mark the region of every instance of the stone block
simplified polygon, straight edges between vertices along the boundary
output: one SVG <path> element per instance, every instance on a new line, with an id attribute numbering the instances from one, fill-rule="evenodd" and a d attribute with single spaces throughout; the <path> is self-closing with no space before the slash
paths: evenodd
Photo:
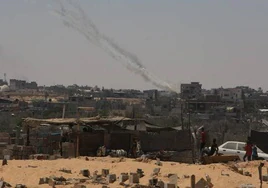
<path id="1" fill-rule="evenodd" d="M 89 170 L 85 169 L 83 171 L 82 169 L 80 173 L 85 177 L 89 177 L 90 175 L 90 174 Z"/>
<path id="2" fill-rule="evenodd" d="M 239 187 L 241 188 L 257 188 L 251 184 L 244 184 Z"/>
<path id="3" fill-rule="evenodd" d="M 60 171 L 65 173 L 72 174 L 71 170 L 64 169 L 60 169 Z"/>
<path id="4" fill-rule="evenodd" d="M 158 182 L 158 179 L 156 178 L 152 178 L 154 179 L 149 179 L 149 186 L 156 186 Z"/>
<path id="5" fill-rule="evenodd" d="M 164 188 L 177 188 L 177 186 L 175 184 L 171 183 L 165 183 L 164 186 Z"/>
<path id="6" fill-rule="evenodd" d="M 54 187 L 56 185 L 56 181 L 52 179 L 49 179 L 49 183 L 48 181 L 49 186 Z"/>
<path id="7" fill-rule="evenodd" d="M 268 180 L 268 175 L 263 175 L 262 178 L 263 181 L 267 182 Z"/>
<path id="8" fill-rule="evenodd" d="M 175 186 L 176 187 L 177 187 L 178 179 L 178 178 L 177 174 L 172 174 L 174 175 L 169 176 L 169 182 L 170 184 L 174 184 Z"/>
<path id="9" fill-rule="evenodd" d="M 102 169 L 102 176 L 105 177 L 109 174 L 109 169 Z"/>
<path id="10" fill-rule="evenodd" d="M 119 183 L 123 183 L 127 181 L 129 179 L 129 175 L 127 174 L 122 173 L 121 175 L 120 173 L 119 179 Z"/>
<path id="11" fill-rule="evenodd" d="M 116 175 L 114 174 L 108 174 L 106 178 L 107 178 L 107 182 L 110 183 L 114 183 L 116 180 Z"/>
<path id="12" fill-rule="evenodd" d="M 129 177 L 129 183 L 132 184 L 138 184 L 139 182 L 139 175 L 136 173 L 131 173 Z"/>
<path id="13" fill-rule="evenodd" d="M 18 184 L 14 187 L 17 188 L 28 188 L 26 186 L 21 184 Z"/>
<path id="14" fill-rule="evenodd" d="M 162 188 L 164 188 L 165 184 L 164 182 L 160 180 L 159 182 L 158 180 L 157 187 Z"/>
<path id="15" fill-rule="evenodd" d="M 208 187 L 208 182 L 203 178 L 202 178 L 195 184 L 195 188 L 203 188 Z"/>
<path id="16" fill-rule="evenodd" d="M 159 168 L 155 168 L 153 171 L 153 175 L 158 175 L 159 174 L 161 169 Z"/>
<path id="17" fill-rule="evenodd" d="M 49 178 L 40 178 L 39 183 L 39 185 L 46 184 L 50 183 L 49 182 Z"/>
<path id="18" fill-rule="evenodd" d="M 243 175 L 244 169 L 242 168 L 238 168 L 238 173 L 239 173 Z"/>

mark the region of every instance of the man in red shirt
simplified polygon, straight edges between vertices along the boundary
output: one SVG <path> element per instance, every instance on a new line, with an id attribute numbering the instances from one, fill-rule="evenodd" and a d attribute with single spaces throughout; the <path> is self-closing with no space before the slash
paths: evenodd
<path id="1" fill-rule="evenodd" d="M 246 161 L 246 157 L 248 161 L 251 161 L 252 151 L 252 144 L 248 141 L 245 147 L 245 150 L 246 152 L 243 158 L 244 161 Z"/>
<path id="2" fill-rule="evenodd" d="M 204 129 L 204 127 L 202 127 L 201 130 L 201 139 L 200 150 L 201 154 L 205 146 L 206 142 L 206 137 Z"/>

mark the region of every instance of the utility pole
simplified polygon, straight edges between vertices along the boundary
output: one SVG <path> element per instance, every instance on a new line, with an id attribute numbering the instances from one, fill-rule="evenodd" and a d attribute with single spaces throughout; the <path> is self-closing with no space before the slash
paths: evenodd
<path id="1" fill-rule="evenodd" d="M 65 102 L 63 106 L 62 119 L 64 119 L 65 118 L 66 106 Z"/>

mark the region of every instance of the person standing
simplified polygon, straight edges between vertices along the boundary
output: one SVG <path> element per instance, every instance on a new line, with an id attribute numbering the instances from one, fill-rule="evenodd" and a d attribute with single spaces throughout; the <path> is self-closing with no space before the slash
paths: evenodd
<path id="1" fill-rule="evenodd" d="M 208 156 L 212 156 L 216 153 L 217 156 L 218 154 L 218 149 L 219 151 L 218 146 L 216 142 L 216 139 L 213 139 L 213 145 L 212 143 L 211 148 L 208 154 Z"/>
<path id="2" fill-rule="evenodd" d="M 133 139 L 131 151 L 132 157 L 135 158 L 137 157 L 137 140 L 135 139 Z"/>
<path id="3" fill-rule="evenodd" d="M 258 160 L 258 156 L 257 147 L 254 143 L 252 149 L 252 160 Z"/>
<path id="4" fill-rule="evenodd" d="M 205 130 L 203 126 L 201 129 L 201 137 L 200 150 L 201 154 L 203 150 L 205 147 L 206 143 L 206 139 Z"/>
<path id="5" fill-rule="evenodd" d="M 245 150 L 246 152 L 243 158 L 244 161 L 246 161 L 246 157 L 248 161 L 251 161 L 252 153 L 252 144 L 248 141 L 245 147 Z"/>

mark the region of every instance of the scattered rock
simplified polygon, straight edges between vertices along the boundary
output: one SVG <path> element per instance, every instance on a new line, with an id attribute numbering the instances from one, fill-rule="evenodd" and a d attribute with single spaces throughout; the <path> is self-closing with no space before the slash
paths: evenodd
<path id="1" fill-rule="evenodd" d="M 153 176 L 158 176 L 160 172 L 161 169 L 159 168 L 155 168 L 153 171 Z"/>
<path id="2" fill-rule="evenodd" d="M 244 169 L 242 168 L 238 168 L 238 173 L 242 175 L 243 175 L 243 173 Z"/>
<path id="3" fill-rule="evenodd" d="M 137 169 L 137 174 L 139 175 L 139 179 L 140 178 L 144 177 L 144 171 L 141 169 Z"/>
<path id="4" fill-rule="evenodd" d="M 109 174 L 109 169 L 102 169 L 102 176 L 105 177 Z"/>
<path id="5" fill-rule="evenodd" d="M 4 181 L 3 180 L 2 178 L 0 181 L 0 188 L 3 188 L 12 187 L 10 184 Z"/>
<path id="6" fill-rule="evenodd" d="M 158 180 L 157 186 L 160 188 L 164 188 L 165 184 L 164 182 L 160 180 L 159 182 Z"/>
<path id="7" fill-rule="evenodd" d="M 89 158 L 87 157 L 84 159 L 87 161 L 89 161 Z"/>
<path id="8" fill-rule="evenodd" d="M 129 177 L 128 173 L 121 173 L 119 177 L 119 183 L 122 184 L 126 182 L 129 178 Z"/>
<path id="9" fill-rule="evenodd" d="M 90 174 L 89 170 L 85 169 L 83 170 L 81 170 L 80 174 L 81 174 L 85 177 L 89 177 L 90 175 Z"/>
<path id="10" fill-rule="evenodd" d="M 252 174 L 249 172 L 247 171 L 242 174 L 246 176 L 252 177 Z"/>
<path id="11" fill-rule="evenodd" d="M 26 186 L 21 184 L 18 184 L 14 187 L 17 188 L 28 188 Z"/>
<path id="12" fill-rule="evenodd" d="M 195 187 L 197 188 L 201 187 L 199 188 L 204 188 L 209 186 L 208 182 L 203 178 L 202 178 L 196 183 Z"/>
<path id="13" fill-rule="evenodd" d="M 72 174 L 71 170 L 69 170 L 62 168 L 64 169 L 60 169 L 59 171 L 70 174 Z"/>
<path id="14" fill-rule="evenodd" d="M 241 188 L 257 188 L 251 184 L 244 184 L 239 187 Z"/>
<path id="15" fill-rule="evenodd" d="M 189 179 L 191 177 L 188 175 L 184 175 L 183 178 L 185 179 Z"/>
<path id="16" fill-rule="evenodd" d="M 28 168 L 37 168 L 37 166 L 34 166 L 28 165 Z"/>
<path id="17" fill-rule="evenodd" d="M 110 183 L 114 183 L 116 180 L 116 175 L 114 174 L 108 174 L 106 178 L 107 178 L 107 182 Z"/>
<path id="18" fill-rule="evenodd" d="M 131 173 L 129 177 L 129 184 L 138 184 L 139 182 L 139 175 L 136 173 Z"/>
<path id="19" fill-rule="evenodd" d="M 152 178 L 154 179 L 149 179 L 149 186 L 156 186 L 158 182 L 158 179 L 156 178 Z"/>
<path id="20" fill-rule="evenodd" d="M 39 185 L 46 184 L 50 183 L 49 182 L 49 178 L 45 177 L 46 178 L 40 178 L 39 183 Z"/>
<path id="21" fill-rule="evenodd" d="M 157 160 L 155 164 L 159 166 L 162 166 L 162 164 L 159 158 L 155 159 Z"/>
<path id="22" fill-rule="evenodd" d="M 223 176 L 229 176 L 227 177 L 231 176 L 227 173 L 224 173 L 223 169 L 221 172 L 222 177 Z"/>
<path id="23" fill-rule="evenodd" d="M 177 187 L 178 179 L 178 178 L 177 174 L 173 174 L 175 175 L 171 175 L 169 178 L 169 180 L 170 186 L 176 185 L 174 186 Z"/>

